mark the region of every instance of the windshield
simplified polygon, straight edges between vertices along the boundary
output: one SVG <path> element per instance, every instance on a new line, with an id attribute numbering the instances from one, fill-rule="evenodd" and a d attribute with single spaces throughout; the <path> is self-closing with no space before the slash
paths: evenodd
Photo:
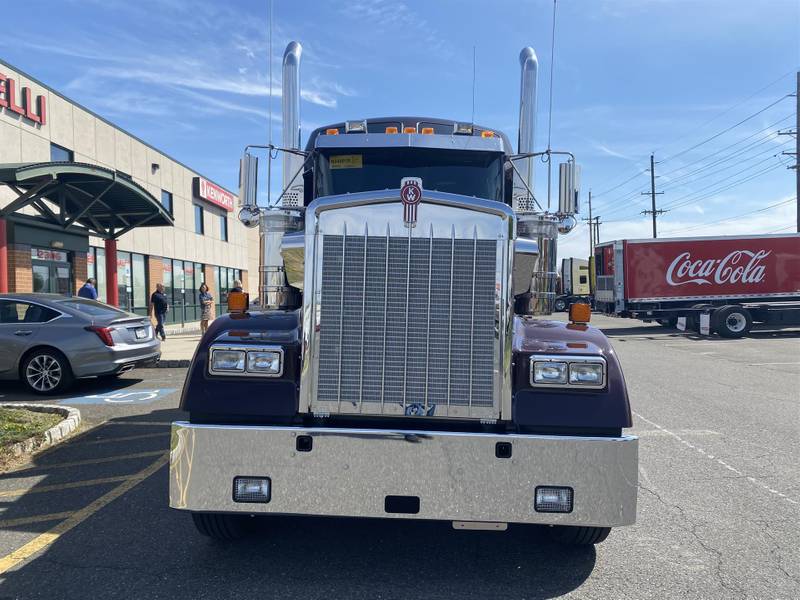
<path id="1" fill-rule="evenodd" d="M 315 195 L 320 196 L 399 188 L 402 177 L 421 177 L 425 189 L 503 201 L 503 155 L 499 153 L 457 150 L 406 148 L 367 149 L 345 149 L 321 152 L 316 170 Z"/>
<path id="2" fill-rule="evenodd" d="M 68 308 L 70 308 L 95 318 L 116 318 L 128 316 L 128 313 L 102 303 L 87 299 L 79 298 L 68 298 L 57 302 Z"/>

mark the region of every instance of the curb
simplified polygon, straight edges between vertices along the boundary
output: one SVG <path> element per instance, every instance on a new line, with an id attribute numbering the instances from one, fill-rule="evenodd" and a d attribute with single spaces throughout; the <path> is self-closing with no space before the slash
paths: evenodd
<path id="1" fill-rule="evenodd" d="M 35 450 L 54 445 L 61 441 L 78 428 L 81 422 L 81 415 L 79 410 L 71 407 L 24 403 L 7 403 L 0 403 L 0 408 L 22 409 L 34 412 L 51 413 L 59 414 L 65 417 L 61 422 L 46 431 L 41 435 L 32 437 L 9 446 L 8 451 L 15 456 L 30 453 Z"/>

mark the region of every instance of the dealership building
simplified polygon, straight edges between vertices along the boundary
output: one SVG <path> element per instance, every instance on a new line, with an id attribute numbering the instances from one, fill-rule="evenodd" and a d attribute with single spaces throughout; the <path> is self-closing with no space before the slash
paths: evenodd
<path id="1" fill-rule="evenodd" d="M 46 292 L 75 294 L 89 276 L 97 279 L 100 300 L 140 314 L 146 314 L 148 300 L 157 283 L 163 283 L 173 306 L 168 317 L 171 323 L 190 322 L 199 319 L 197 291 L 202 281 L 208 283 L 219 309 L 235 279 L 241 280 L 246 290 L 251 275 L 257 279 L 257 233 L 244 227 L 235 216 L 236 197 L 232 192 L 8 64 L 0 60 L 0 292 Z"/>

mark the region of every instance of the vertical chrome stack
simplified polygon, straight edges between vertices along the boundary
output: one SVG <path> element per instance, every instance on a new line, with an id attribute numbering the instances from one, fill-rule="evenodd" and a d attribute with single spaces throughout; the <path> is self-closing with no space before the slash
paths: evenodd
<path id="1" fill-rule="evenodd" d="M 537 242 L 539 251 L 531 281 L 530 298 L 525 312 L 536 315 L 546 315 L 552 312 L 556 293 L 557 273 L 557 242 L 559 218 L 555 215 L 535 212 L 535 202 L 528 189 L 533 190 L 534 183 L 535 159 L 531 157 L 515 161 L 520 175 L 514 177 L 513 200 L 513 207 L 517 215 L 517 238 L 526 238 Z M 534 141 L 536 118 L 536 103 L 538 60 L 535 51 L 530 46 L 522 49 L 519 57 L 521 70 L 518 150 L 519 154 L 534 153 Z"/>

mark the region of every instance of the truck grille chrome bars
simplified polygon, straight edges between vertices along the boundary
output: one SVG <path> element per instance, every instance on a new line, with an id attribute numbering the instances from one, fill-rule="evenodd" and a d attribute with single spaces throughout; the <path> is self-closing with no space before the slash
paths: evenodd
<path id="1" fill-rule="evenodd" d="M 364 404 L 381 406 L 381 410 L 369 409 L 369 413 L 383 413 L 386 404 L 401 405 L 404 411 L 421 411 L 428 416 L 436 416 L 440 406 L 493 407 L 493 390 L 495 322 L 495 274 L 497 240 L 436 238 L 430 235 L 426 238 L 343 234 L 323 236 L 321 307 L 319 330 L 319 367 L 317 397 L 320 402 L 335 404 L 337 412 L 356 412 Z"/>

